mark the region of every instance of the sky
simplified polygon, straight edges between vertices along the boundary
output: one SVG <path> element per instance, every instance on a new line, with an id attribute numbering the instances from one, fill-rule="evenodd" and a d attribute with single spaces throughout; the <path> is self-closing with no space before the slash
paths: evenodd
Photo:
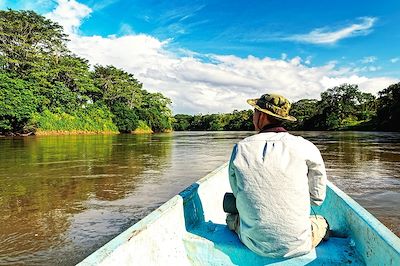
<path id="1" fill-rule="evenodd" d="M 172 100 L 173 113 L 201 114 L 229 112 L 251 108 L 246 103 L 247 98 L 256 98 L 265 93 L 277 93 L 285 96 L 293 102 L 305 98 L 319 99 L 321 92 L 344 83 L 357 84 L 361 91 L 375 94 L 389 85 L 400 81 L 400 0 L 379 1 L 315 0 L 300 1 L 294 0 L 225 1 L 207 0 L 198 1 L 180 0 L 157 1 L 140 0 L 0 0 L 0 9 L 33 10 L 62 25 L 70 40 L 68 46 L 73 53 L 89 60 L 90 64 L 113 65 L 133 74 L 143 84 L 143 88 L 151 92 L 161 92 Z"/>

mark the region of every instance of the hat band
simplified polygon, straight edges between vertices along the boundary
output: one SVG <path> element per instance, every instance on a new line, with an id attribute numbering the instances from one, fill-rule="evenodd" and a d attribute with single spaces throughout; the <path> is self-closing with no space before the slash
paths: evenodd
<path id="1" fill-rule="evenodd" d="M 274 114 L 279 115 L 283 117 L 289 116 L 288 115 L 288 111 L 279 107 L 273 105 L 269 103 L 265 103 L 265 105 L 266 109 L 273 112 Z"/>

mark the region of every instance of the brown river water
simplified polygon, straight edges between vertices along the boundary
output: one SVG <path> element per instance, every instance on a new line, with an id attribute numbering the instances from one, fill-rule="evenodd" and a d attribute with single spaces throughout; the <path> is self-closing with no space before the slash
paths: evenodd
<path id="1" fill-rule="evenodd" d="M 74 265 L 189 185 L 228 160 L 233 144 L 254 132 L 175 132 L 170 134 L 136 135 L 57 136 L 14 138 L 0 138 L 0 265 L 10 264 L 47 265 Z M 325 160 L 329 179 L 373 214 L 396 234 L 400 236 L 400 133 L 362 132 L 291 132 L 296 135 L 301 135 L 315 143 L 320 149 Z"/>

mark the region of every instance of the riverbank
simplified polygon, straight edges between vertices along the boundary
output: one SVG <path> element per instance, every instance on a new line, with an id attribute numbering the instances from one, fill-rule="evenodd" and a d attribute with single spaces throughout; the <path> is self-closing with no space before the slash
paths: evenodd
<path id="1" fill-rule="evenodd" d="M 106 135 L 119 134 L 119 132 L 117 131 L 95 131 L 75 130 L 67 131 L 63 130 L 38 130 L 33 134 L 36 136 L 45 136 L 64 135 L 95 135 L 99 134 Z"/>
<path id="2" fill-rule="evenodd" d="M 55 136 L 76 135 L 112 135 L 123 134 L 123 133 L 116 131 L 94 131 L 76 130 L 72 130 L 68 131 L 64 130 L 37 130 L 36 132 L 22 133 L 16 133 L 0 134 L 0 137 L 16 137 L 39 136 Z M 129 134 L 137 135 L 144 134 L 154 134 L 155 132 L 149 128 L 150 129 L 138 129 L 126 134 Z M 163 131 L 162 133 L 172 133 L 172 129 L 167 131 Z"/>

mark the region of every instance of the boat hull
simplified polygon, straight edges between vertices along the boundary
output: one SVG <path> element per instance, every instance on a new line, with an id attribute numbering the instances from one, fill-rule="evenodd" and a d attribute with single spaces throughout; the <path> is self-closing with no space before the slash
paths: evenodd
<path id="1" fill-rule="evenodd" d="M 122 233 L 84 260 L 78 265 L 266 265 L 270 264 L 283 265 L 400 265 L 400 239 L 352 199 L 332 184 L 328 184 L 326 201 L 320 207 L 313 207 L 313 212 L 320 214 L 327 218 L 334 233 L 334 237 L 323 243 L 309 253 L 299 257 L 287 259 L 276 259 L 259 256 L 243 245 L 235 234 L 227 229 L 225 222 L 225 214 L 222 209 L 222 202 L 224 193 L 230 191 L 228 176 L 227 163 L 220 167 L 179 194 L 174 197 L 140 221 Z"/>

